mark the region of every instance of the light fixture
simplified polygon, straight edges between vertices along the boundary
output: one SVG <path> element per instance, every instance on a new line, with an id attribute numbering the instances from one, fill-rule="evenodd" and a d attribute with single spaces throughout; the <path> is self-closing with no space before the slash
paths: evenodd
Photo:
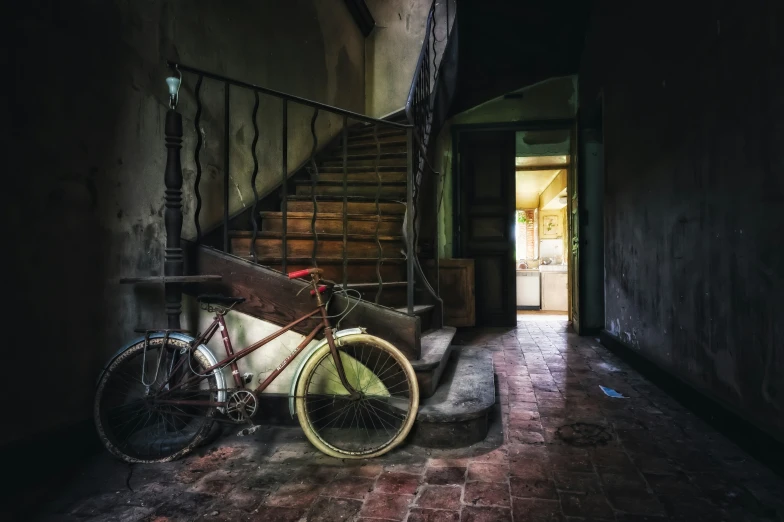
<path id="1" fill-rule="evenodd" d="M 180 88 L 181 82 L 181 74 L 178 69 L 174 68 L 175 73 L 176 72 L 177 76 L 171 76 L 166 78 L 166 82 L 168 86 L 170 98 L 169 105 L 171 109 L 175 109 L 178 101 L 178 93 Z"/>

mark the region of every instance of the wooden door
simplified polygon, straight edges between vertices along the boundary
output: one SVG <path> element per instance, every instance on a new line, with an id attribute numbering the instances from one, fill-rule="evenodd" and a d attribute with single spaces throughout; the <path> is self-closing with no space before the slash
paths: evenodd
<path id="1" fill-rule="evenodd" d="M 461 257 L 475 259 L 476 326 L 514 326 L 516 322 L 515 289 L 515 185 L 514 167 L 515 145 L 513 131 L 477 131 L 460 133 L 459 141 L 460 205 L 459 212 Z"/>
<path id="2" fill-rule="evenodd" d="M 570 163 L 567 182 L 568 230 L 571 248 L 569 254 L 569 315 L 575 332 L 580 333 L 580 308 L 579 304 L 580 272 L 580 253 L 579 204 L 577 152 L 577 133 L 575 124 L 570 137 Z"/>

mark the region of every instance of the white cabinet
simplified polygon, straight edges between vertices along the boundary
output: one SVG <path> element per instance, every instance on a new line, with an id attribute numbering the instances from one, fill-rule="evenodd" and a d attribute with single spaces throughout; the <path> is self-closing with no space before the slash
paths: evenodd
<path id="1" fill-rule="evenodd" d="M 543 271 L 541 274 L 542 296 L 542 310 L 568 311 L 568 274 L 565 272 L 555 272 Z"/>

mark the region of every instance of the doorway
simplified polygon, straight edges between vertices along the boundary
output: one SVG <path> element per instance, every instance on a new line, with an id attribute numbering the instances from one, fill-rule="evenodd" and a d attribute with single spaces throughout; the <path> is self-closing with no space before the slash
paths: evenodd
<path id="1" fill-rule="evenodd" d="M 574 135 L 574 121 L 555 121 L 497 125 L 467 125 L 454 128 L 454 199 L 455 236 L 453 240 L 457 256 L 475 259 L 476 326 L 515 326 L 519 312 L 565 314 L 571 318 L 572 296 L 570 291 L 571 231 L 569 184 L 572 178 Z"/>
<path id="2" fill-rule="evenodd" d="M 515 168 L 516 240 L 516 302 L 518 310 L 538 311 L 562 315 L 567 314 L 569 309 L 568 241 L 567 194 L 568 172 L 570 161 L 570 129 L 540 131 L 516 131 L 515 136 Z"/>

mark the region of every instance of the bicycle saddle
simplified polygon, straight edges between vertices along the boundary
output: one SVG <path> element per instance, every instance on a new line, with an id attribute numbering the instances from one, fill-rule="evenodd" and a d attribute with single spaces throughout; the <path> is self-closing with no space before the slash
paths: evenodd
<path id="1" fill-rule="evenodd" d="M 218 294 L 202 294 L 197 297 L 198 301 L 210 304 L 233 305 L 242 303 L 246 301 L 246 299 L 242 297 L 226 296 Z"/>

